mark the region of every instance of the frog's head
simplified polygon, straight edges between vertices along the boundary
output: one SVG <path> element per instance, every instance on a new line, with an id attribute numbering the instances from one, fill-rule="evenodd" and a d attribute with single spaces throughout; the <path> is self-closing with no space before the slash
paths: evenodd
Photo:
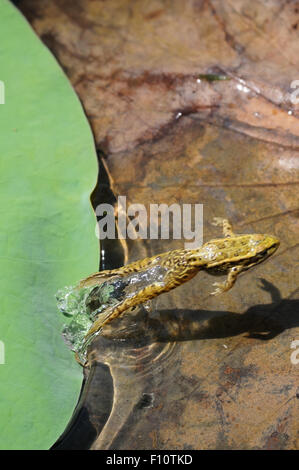
<path id="1" fill-rule="evenodd" d="M 273 254 L 277 249 L 279 245 L 279 239 L 271 235 L 259 234 L 245 234 L 224 238 L 211 240 L 200 248 L 196 250 L 192 250 L 189 255 L 189 261 L 192 266 L 200 266 L 212 274 L 222 274 L 226 272 L 233 266 L 243 266 L 244 270 L 249 268 L 263 261 Z"/>
<path id="2" fill-rule="evenodd" d="M 280 242 L 278 238 L 272 235 L 264 234 L 253 234 L 249 236 L 248 243 L 247 257 L 246 255 L 243 260 L 244 269 L 247 269 L 266 260 L 270 256 L 275 253 L 279 246 Z"/>

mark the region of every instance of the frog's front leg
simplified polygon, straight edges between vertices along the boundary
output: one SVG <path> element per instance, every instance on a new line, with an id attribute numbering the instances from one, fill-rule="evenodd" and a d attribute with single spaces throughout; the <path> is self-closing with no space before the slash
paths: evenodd
<path id="1" fill-rule="evenodd" d="M 231 289 L 235 283 L 238 275 L 242 271 L 243 267 L 243 266 L 239 265 L 241 266 L 235 266 L 231 268 L 230 268 L 227 279 L 225 282 L 221 283 L 217 282 L 213 283 L 213 286 L 218 287 L 209 295 L 218 295 Z"/>
<path id="2" fill-rule="evenodd" d="M 227 237 L 234 237 L 235 235 L 233 231 L 232 226 L 228 220 L 218 217 L 214 217 L 214 220 L 213 225 L 218 226 L 222 226 L 224 236 Z"/>

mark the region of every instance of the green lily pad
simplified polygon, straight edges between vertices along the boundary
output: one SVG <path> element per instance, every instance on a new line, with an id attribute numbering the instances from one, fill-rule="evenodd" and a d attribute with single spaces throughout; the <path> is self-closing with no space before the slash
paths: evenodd
<path id="1" fill-rule="evenodd" d="M 91 132 L 79 101 L 56 61 L 36 36 L 19 12 L 7 0 L 0 0 L 0 81 L 6 104 L 0 104 L 0 189 L 1 211 L 0 238 L 0 287 L 1 291 L 0 310 L 0 449 L 45 449 L 50 447 L 63 431 L 71 415 L 79 395 L 83 372 L 64 343 L 61 333 L 63 321 L 57 310 L 55 294 L 59 288 L 73 284 L 97 269 L 98 253 L 98 241 L 94 234 L 95 218 L 90 205 L 89 196 L 95 182 L 97 171 L 96 157 Z"/>

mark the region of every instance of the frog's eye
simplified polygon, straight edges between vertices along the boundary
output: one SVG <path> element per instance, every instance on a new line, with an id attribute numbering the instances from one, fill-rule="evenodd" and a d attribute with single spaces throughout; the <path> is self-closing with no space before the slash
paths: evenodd
<path id="1" fill-rule="evenodd" d="M 265 258 L 267 255 L 267 251 L 263 251 L 263 252 L 256 255 L 254 259 L 255 259 L 255 262 L 261 261 L 261 260 L 265 259 Z"/>

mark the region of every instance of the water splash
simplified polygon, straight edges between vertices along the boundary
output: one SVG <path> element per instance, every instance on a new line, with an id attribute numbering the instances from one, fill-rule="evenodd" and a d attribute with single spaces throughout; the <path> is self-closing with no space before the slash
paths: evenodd
<path id="1" fill-rule="evenodd" d="M 65 325 L 63 331 L 63 337 L 70 348 L 77 353 L 77 357 L 83 364 L 86 359 L 86 351 L 88 347 L 101 332 L 101 328 L 85 339 L 85 337 L 95 320 L 104 320 L 111 315 L 114 306 L 119 305 L 126 299 L 133 298 L 136 294 L 147 286 L 159 283 L 163 286 L 167 272 L 167 268 L 157 265 L 142 271 L 129 273 L 124 276 L 114 276 L 104 280 L 101 284 L 97 284 L 98 280 L 93 285 L 81 287 L 77 286 L 72 286 L 66 287 L 58 292 L 56 296 L 58 308 L 63 315 L 71 318 L 70 322 Z M 150 307 L 149 303 L 144 306 L 147 311 Z"/>
<path id="2" fill-rule="evenodd" d="M 86 357 L 86 352 L 87 348 L 94 338 L 99 332 L 89 338 L 86 342 L 85 337 L 95 320 L 109 308 L 119 302 L 125 296 L 124 288 L 128 283 L 119 278 L 114 278 L 113 281 L 108 281 L 104 282 L 100 285 L 87 287 L 69 286 L 59 290 L 56 295 L 58 309 L 66 317 L 71 318 L 71 320 L 63 326 L 62 334 L 66 343 L 71 350 L 77 353 L 79 360 L 84 364 Z"/>

